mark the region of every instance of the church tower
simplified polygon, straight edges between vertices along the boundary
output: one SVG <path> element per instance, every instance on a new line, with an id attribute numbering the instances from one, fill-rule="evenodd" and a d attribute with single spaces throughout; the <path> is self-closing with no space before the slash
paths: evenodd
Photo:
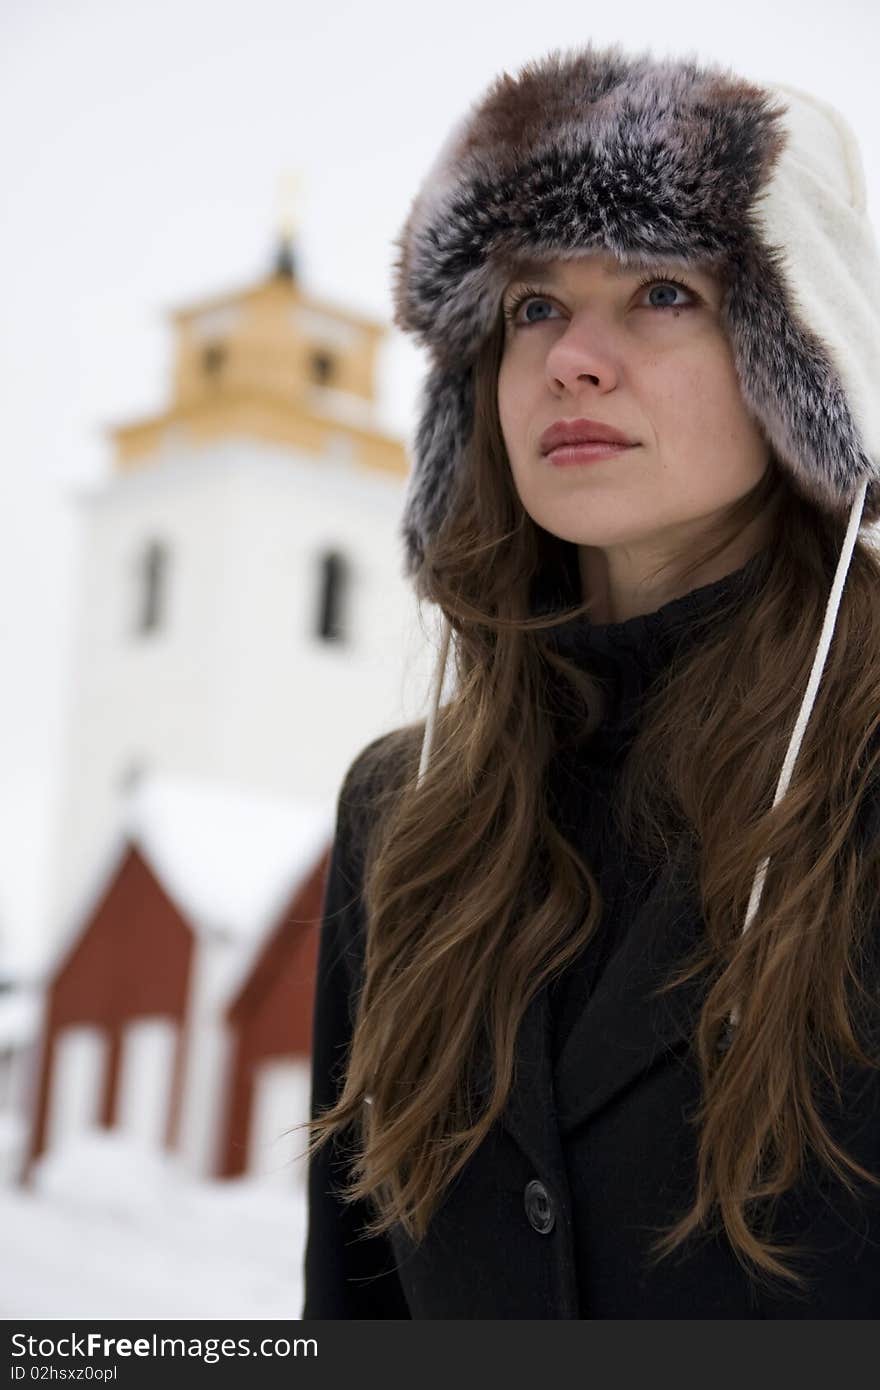
<path id="1" fill-rule="evenodd" d="M 113 462 L 108 478 L 79 491 L 83 550 L 62 795 L 54 858 L 57 869 L 49 949 L 85 886 L 117 817 L 119 799 L 144 771 L 178 772 L 253 791 L 301 796 L 332 807 L 345 769 L 359 749 L 377 735 L 422 713 L 432 660 L 410 585 L 402 576 L 402 545 L 397 532 L 408 468 L 405 445 L 376 424 L 376 377 L 387 325 L 310 295 L 300 278 L 289 205 L 269 272 L 258 281 L 172 311 L 174 361 L 169 402 L 158 415 L 112 426 Z"/>

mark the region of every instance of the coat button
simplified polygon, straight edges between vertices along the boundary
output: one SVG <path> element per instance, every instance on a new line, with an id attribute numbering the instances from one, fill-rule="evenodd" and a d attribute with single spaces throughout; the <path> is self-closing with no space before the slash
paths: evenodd
<path id="1" fill-rule="evenodd" d="M 534 1229 L 540 1233 L 545 1234 L 551 1231 L 555 1223 L 555 1214 L 552 1200 L 544 1184 L 538 1180 L 532 1180 L 526 1186 L 524 1192 L 524 1202 L 527 1218 Z"/>

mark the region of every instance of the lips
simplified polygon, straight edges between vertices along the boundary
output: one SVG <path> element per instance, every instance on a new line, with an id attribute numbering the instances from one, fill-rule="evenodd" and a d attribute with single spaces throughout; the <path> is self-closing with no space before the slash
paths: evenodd
<path id="1" fill-rule="evenodd" d="M 559 446 L 592 443 L 608 443 L 627 447 L 636 443 L 621 431 L 602 422 L 587 419 L 557 421 L 542 433 L 539 443 L 542 454 L 547 454 Z"/>

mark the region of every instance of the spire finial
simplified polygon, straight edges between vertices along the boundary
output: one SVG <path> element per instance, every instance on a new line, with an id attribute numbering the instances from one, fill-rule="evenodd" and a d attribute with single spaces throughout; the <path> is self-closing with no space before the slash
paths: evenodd
<path id="1" fill-rule="evenodd" d="M 286 171 L 279 177 L 279 212 L 280 238 L 275 260 L 274 275 L 294 279 L 296 274 L 296 261 L 293 245 L 294 230 L 298 220 L 295 208 L 299 189 L 303 181 L 299 172 Z"/>

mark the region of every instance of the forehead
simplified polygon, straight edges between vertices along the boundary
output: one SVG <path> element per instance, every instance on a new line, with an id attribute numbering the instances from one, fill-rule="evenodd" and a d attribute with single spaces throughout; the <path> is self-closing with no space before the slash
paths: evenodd
<path id="1" fill-rule="evenodd" d="M 521 280 L 539 277 L 545 283 L 560 283 L 569 278 L 573 280 L 588 274 L 612 281 L 619 281 L 655 268 L 670 270 L 676 268 L 701 278 L 709 284 L 721 285 L 724 276 L 718 261 L 685 259 L 673 256 L 652 255 L 624 259 L 606 251 L 581 253 L 568 257 L 543 258 L 524 256 L 515 258 L 508 266 L 508 286 Z"/>

